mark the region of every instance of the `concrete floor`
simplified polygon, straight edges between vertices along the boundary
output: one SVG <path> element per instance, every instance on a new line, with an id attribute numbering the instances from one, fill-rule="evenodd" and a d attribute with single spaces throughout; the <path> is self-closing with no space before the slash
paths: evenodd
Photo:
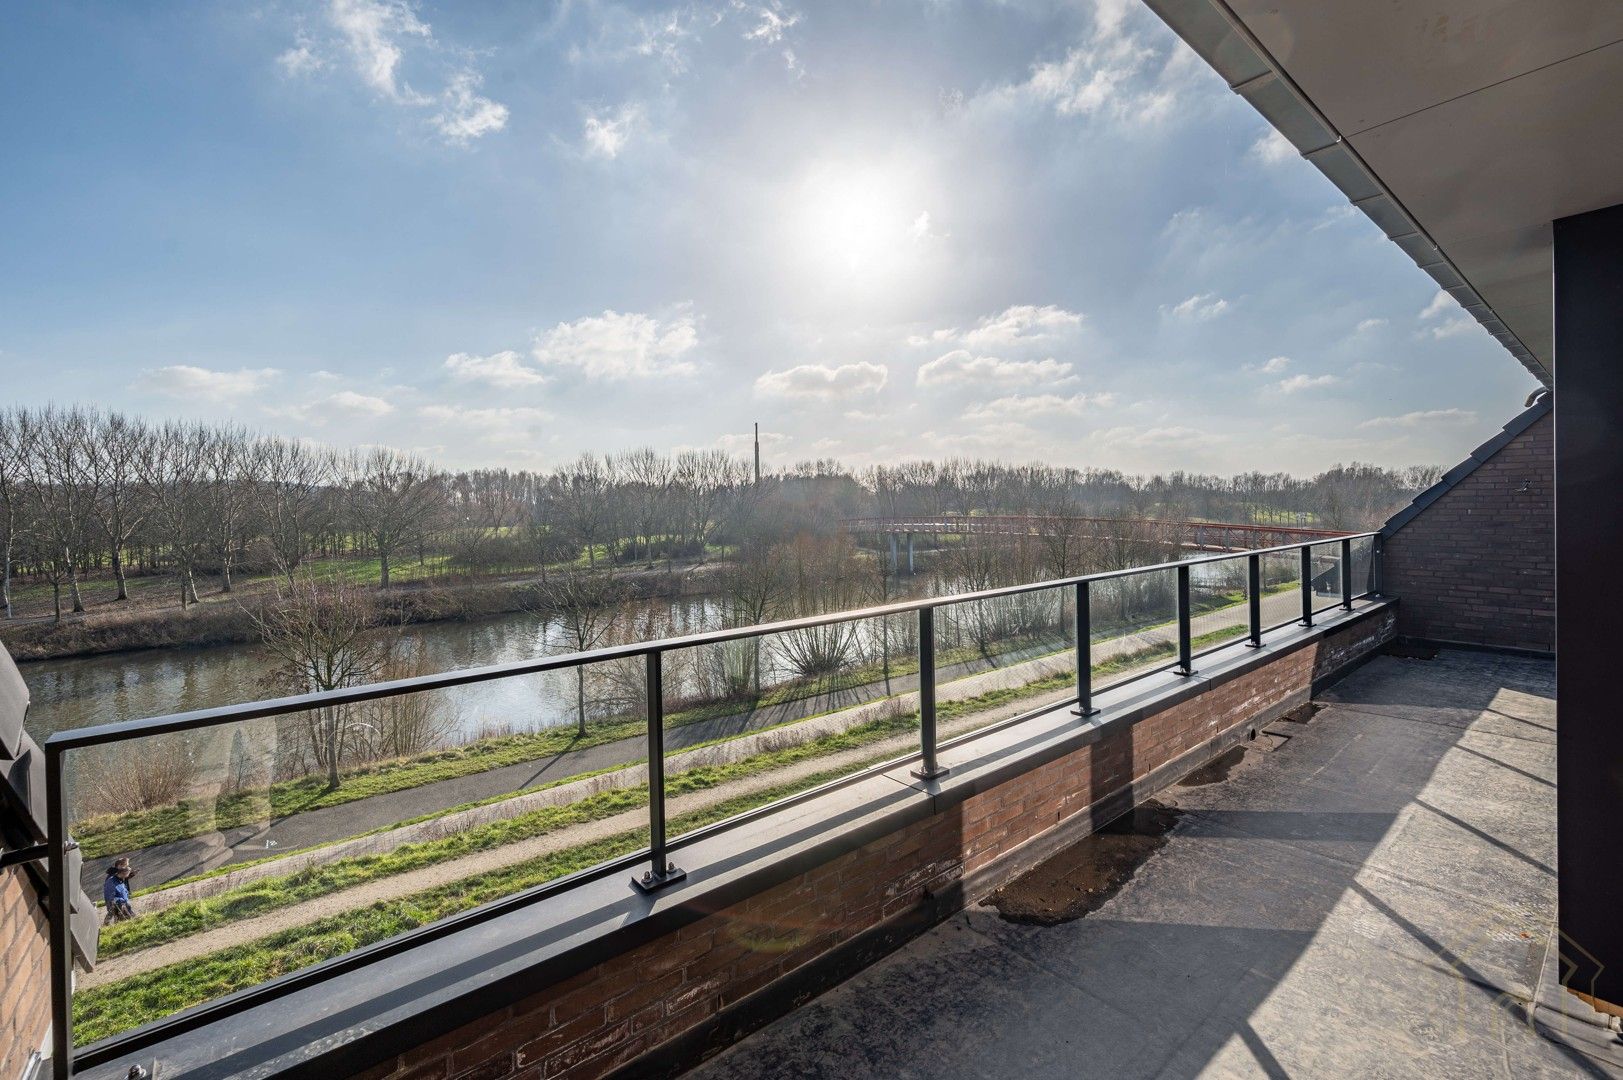
<path id="1" fill-rule="evenodd" d="M 1222 784 L 1174 789 L 1164 799 L 1187 811 L 1169 840 L 1113 899 L 1086 919 L 1047 928 L 1010 924 L 986 906 L 969 909 L 850 981 L 752 1036 L 690 1074 L 708 1080 L 767 1077 L 1426 1077 L 1623 1076 L 1623 1046 L 1605 1029 L 1551 1008 L 1531 1010 L 1551 940 L 1555 909 L 1553 663 L 1446 651 L 1433 661 L 1380 657 L 1330 690 L 1310 724 L 1275 723 L 1286 739 L 1260 739 Z"/>

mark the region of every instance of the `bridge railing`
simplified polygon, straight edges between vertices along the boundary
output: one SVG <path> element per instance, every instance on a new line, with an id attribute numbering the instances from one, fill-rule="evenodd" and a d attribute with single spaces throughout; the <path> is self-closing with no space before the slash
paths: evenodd
<path id="1" fill-rule="evenodd" d="M 677 864 L 682 852 L 698 841 L 903 764 L 927 782 L 946 774 L 939 752 L 966 739 L 943 741 L 939 726 L 936 617 L 946 609 L 998 599 L 1053 591 L 1073 602 L 1075 713 L 1092 715 L 1095 667 L 1091 593 L 1108 584 L 1156 574 L 1174 577 L 1176 605 L 1173 622 L 1155 631 L 1168 646 L 1165 659 L 1135 671 L 1134 678 L 1165 671 L 1192 675 L 1202 636 L 1195 623 L 1214 616 L 1196 610 L 1203 566 L 1239 559 L 1247 565 L 1244 634 L 1249 645 L 1262 646 L 1269 617 L 1289 595 L 1267 585 L 1266 566 L 1301 566 L 1289 587 L 1300 591 L 1299 620 L 1307 625 L 1329 605 L 1351 608 L 1355 599 L 1377 591 L 1372 532 L 1315 541 L 995 588 L 407 678 L 64 731 L 44 742 L 52 958 L 53 1067 L 58 1078 L 115 1060 L 167 1038 L 614 873 L 627 874 L 627 887 L 647 892 L 679 888 L 686 874 Z M 601 664 L 612 660 L 639 663 L 644 673 L 643 734 L 647 748 L 647 843 L 637 850 L 430 923 L 96 1043 L 75 1054 L 73 1033 L 71 917 L 74 842 L 70 834 L 65 767 L 69 754 L 159 736 L 201 731 L 266 718 L 333 714 L 340 707 Z M 666 658 L 677 651 L 893 617 L 916 619 L 917 743 L 909 752 L 765 805 L 692 829 L 673 839 L 668 835 L 665 744 Z M 996 726 L 1018 723 L 1036 714 L 1030 711 L 998 722 Z M 1355 544 L 1370 550 L 1355 560 Z M 1324 581 L 1328 567 L 1334 567 L 1334 582 Z M 1238 621 L 1219 631 L 1239 630 Z"/>

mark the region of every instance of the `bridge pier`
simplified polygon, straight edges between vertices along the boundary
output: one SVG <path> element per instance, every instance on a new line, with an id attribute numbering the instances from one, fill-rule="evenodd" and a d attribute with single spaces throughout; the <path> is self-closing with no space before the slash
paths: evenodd
<path id="1" fill-rule="evenodd" d="M 892 574 L 897 573 L 899 568 L 898 541 L 895 532 L 887 533 L 889 552 L 889 567 Z"/>
<path id="2" fill-rule="evenodd" d="M 913 576 L 915 572 L 914 555 L 914 534 L 909 531 L 906 535 L 907 563 L 907 571 L 909 576 Z"/>

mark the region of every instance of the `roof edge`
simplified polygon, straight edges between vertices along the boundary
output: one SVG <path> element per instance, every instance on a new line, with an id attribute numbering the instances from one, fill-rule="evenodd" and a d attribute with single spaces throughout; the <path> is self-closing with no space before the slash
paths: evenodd
<path id="1" fill-rule="evenodd" d="M 1438 482 L 1417 495 L 1410 504 L 1392 516 L 1379 530 L 1379 538 L 1384 540 L 1389 538 L 1467 478 L 1541 418 L 1553 410 L 1553 394 L 1547 391 L 1538 395 L 1532 404 L 1504 425 L 1501 431 L 1475 449 L 1459 464 L 1445 473 Z"/>

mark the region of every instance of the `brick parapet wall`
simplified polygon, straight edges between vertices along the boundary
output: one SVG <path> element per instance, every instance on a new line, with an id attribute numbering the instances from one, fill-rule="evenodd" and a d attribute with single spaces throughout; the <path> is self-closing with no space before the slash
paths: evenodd
<path id="1" fill-rule="evenodd" d="M 1553 413 L 1539 418 L 1445 494 L 1384 540 L 1382 592 L 1400 598 L 1399 634 L 1428 640 L 1554 652 Z"/>
<path id="2" fill-rule="evenodd" d="M 1307 699 L 1315 682 L 1371 653 L 1394 634 L 1396 615 L 1389 609 L 1285 654 L 1151 716 L 1118 734 L 1060 757 L 758 894 L 390 1060 L 367 1072 L 367 1078 L 488 1080 L 603 1076 L 633 1061 L 648 1067 L 671 1040 L 690 1034 L 806 965 L 973 879 L 969 901 L 1001 882 L 997 871 L 1016 872 L 1019 848 L 1155 772 L 1199 765 L 1179 758 L 1198 755 L 1218 737 L 1266 721 Z"/>
<path id="3" fill-rule="evenodd" d="M 49 989 L 47 920 L 42 894 L 20 866 L 0 870 L 0 1080 L 13 1080 L 20 1076 L 32 1053 L 40 1049 L 49 1029 Z"/>

